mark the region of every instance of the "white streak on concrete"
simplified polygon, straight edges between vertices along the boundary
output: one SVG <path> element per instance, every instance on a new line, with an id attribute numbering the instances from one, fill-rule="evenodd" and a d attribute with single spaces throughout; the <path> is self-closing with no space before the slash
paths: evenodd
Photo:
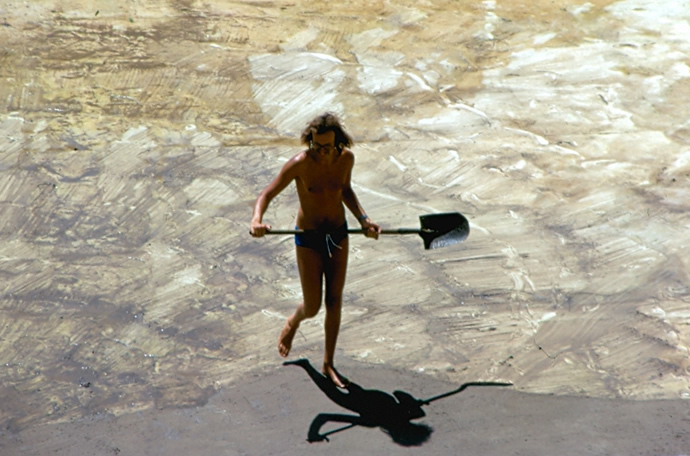
<path id="1" fill-rule="evenodd" d="M 250 57 L 251 73 L 257 82 L 253 85 L 254 99 L 271 119 L 270 125 L 281 133 L 295 135 L 303 128 L 305 119 L 309 119 L 318 113 L 328 110 L 339 113 L 344 110 L 338 99 L 338 89 L 346 75 L 340 68 L 342 61 L 332 56 L 320 53 L 298 52 L 300 53 L 266 54 Z"/>
<path id="2" fill-rule="evenodd" d="M 415 74 L 410 72 L 406 72 L 407 76 L 418 84 L 421 89 L 425 91 L 431 91 L 433 90 L 429 85 L 428 86 L 424 80 Z"/>
<path id="3" fill-rule="evenodd" d="M 407 169 L 407 167 L 398 161 L 393 155 L 389 156 L 389 161 L 395 165 L 401 172 L 405 172 Z"/>
<path id="4" fill-rule="evenodd" d="M 363 193 L 367 193 L 381 198 L 398 202 L 405 202 L 399 198 L 393 196 L 389 194 L 379 192 L 363 186 L 353 183 L 352 186 L 358 191 L 362 191 Z"/>
<path id="5" fill-rule="evenodd" d="M 548 140 L 534 133 L 527 131 L 509 127 L 504 127 L 505 130 L 517 133 L 521 135 L 530 137 L 534 139 L 539 145 L 545 146 L 549 144 Z"/>
<path id="6" fill-rule="evenodd" d="M 558 35 L 555 33 L 548 33 L 544 34 L 538 35 L 533 39 L 533 44 L 536 45 L 541 45 L 546 43 L 556 37 Z"/>

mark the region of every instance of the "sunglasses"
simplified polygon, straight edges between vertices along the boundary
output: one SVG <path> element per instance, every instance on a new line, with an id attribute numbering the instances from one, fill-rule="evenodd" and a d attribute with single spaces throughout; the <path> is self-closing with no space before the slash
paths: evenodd
<path id="1" fill-rule="evenodd" d="M 335 150 L 337 148 L 332 144 L 328 144 L 324 145 L 310 141 L 310 149 L 314 151 L 320 152 L 322 151 L 327 152 L 331 152 Z"/>

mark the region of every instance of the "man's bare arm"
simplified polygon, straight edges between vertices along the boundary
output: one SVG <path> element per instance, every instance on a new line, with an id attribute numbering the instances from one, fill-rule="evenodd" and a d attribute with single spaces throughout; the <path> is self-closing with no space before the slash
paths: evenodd
<path id="1" fill-rule="evenodd" d="M 377 238 L 381 230 L 380 226 L 377 224 L 372 222 L 366 215 L 366 213 L 360 203 L 351 185 L 351 175 L 354 164 L 354 155 L 352 155 L 350 165 L 342 190 L 342 196 L 343 202 L 358 220 L 363 228 L 369 231 L 366 235 Z"/>
<path id="2" fill-rule="evenodd" d="M 263 236 L 271 228 L 270 225 L 264 224 L 261 220 L 271 201 L 287 187 L 297 176 L 297 168 L 299 164 L 298 155 L 292 158 L 284 165 L 279 173 L 274 179 L 259 195 L 255 203 L 252 218 L 250 231 L 252 236 L 259 237 Z"/>

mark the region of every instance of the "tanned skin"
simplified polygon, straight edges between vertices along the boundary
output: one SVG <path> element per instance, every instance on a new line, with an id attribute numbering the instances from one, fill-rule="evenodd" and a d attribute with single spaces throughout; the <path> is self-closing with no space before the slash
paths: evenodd
<path id="1" fill-rule="evenodd" d="M 344 206 L 348 208 L 360 222 L 366 236 L 377 239 L 381 230 L 380 226 L 364 216 L 365 212 L 351 186 L 351 175 L 355 160 L 354 155 L 349 149 L 336 147 L 334 130 L 321 133 L 313 132 L 311 147 L 293 156 L 283 167 L 275 178 L 261 193 L 256 200 L 251 225 L 251 234 L 255 237 L 261 237 L 272 228 L 261 220 L 270 202 L 291 183 L 295 182 L 300 204 L 296 220 L 298 229 L 332 231 L 346 222 Z M 341 319 L 342 298 L 346 275 L 348 255 L 348 240 L 346 237 L 340 244 L 341 249 L 333 248 L 331 257 L 325 257 L 317 251 L 308 247 L 296 246 L 296 255 L 303 295 L 303 301 L 286 321 L 278 340 L 278 351 L 282 357 L 287 357 L 291 349 L 293 339 L 300 324 L 304 320 L 316 316 L 323 300 L 326 306 L 325 327 L 325 350 L 322 371 L 338 387 L 346 387 L 349 381 L 334 368 L 334 357 Z M 325 282 L 325 300 L 322 294 L 324 278 Z"/>

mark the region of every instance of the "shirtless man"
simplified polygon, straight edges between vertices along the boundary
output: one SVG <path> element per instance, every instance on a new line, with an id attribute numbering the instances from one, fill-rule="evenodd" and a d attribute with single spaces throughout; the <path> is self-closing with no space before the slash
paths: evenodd
<path id="1" fill-rule="evenodd" d="M 278 349 L 281 356 L 287 357 L 297 330 L 303 320 L 317 315 L 322 301 L 323 281 L 325 277 L 325 351 L 322 371 L 337 387 L 347 387 L 348 380 L 338 373 L 334 366 L 334 356 L 341 318 L 342 296 L 346 275 L 348 252 L 348 230 L 343 203 L 350 210 L 360 223 L 367 237 L 377 238 L 382 228 L 367 217 L 351 186 L 351 175 L 354 164 L 354 155 L 347 147 L 352 146 L 352 139 L 342 128 L 336 116 L 327 112 L 311 121 L 301 135 L 301 142 L 309 148 L 294 156 L 285 164 L 277 176 L 261 193 L 256 200 L 250 230 L 253 237 L 261 237 L 272 228 L 263 222 L 262 218 L 270 202 L 294 180 L 300 203 L 295 226 L 306 232 L 295 236 L 297 262 L 304 300 L 287 320 L 278 340 Z"/>

